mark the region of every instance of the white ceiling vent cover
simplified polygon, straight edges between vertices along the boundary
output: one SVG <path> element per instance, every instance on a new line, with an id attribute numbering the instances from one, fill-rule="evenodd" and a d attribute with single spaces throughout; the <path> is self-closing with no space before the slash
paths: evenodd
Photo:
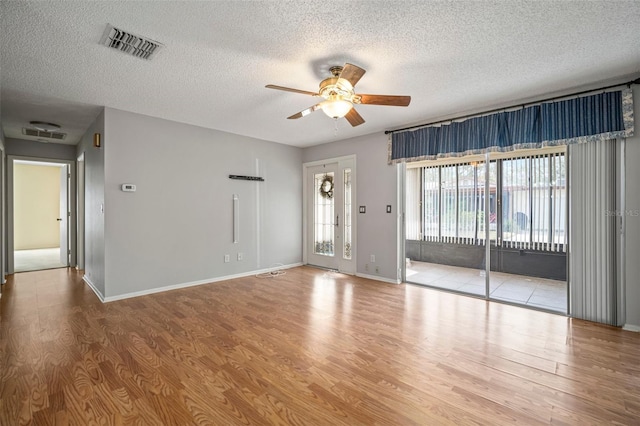
<path id="1" fill-rule="evenodd" d="M 27 136 L 50 139 L 55 140 L 64 140 L 67 135 L 64 133 L 56 132 L 42 131 L 34 129 L 27 128 L 23 128 L 22 133 Z"/>
<path id="2" fill-rule="evenodd" d="M 133 56 L 149 60 L 164 46 L 156 41 L 124 31 L 108 24 L 100 42 L 102 44 L 108 47 L 124 52 Z"/>

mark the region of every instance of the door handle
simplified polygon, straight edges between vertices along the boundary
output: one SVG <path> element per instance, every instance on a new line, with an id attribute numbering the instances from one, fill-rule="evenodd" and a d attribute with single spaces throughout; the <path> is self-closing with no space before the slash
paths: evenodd
<path id="1" fill-rule="evenodd" d="M 57 221 L 62 221 L 62 218 L 57 218 Z"/>
<path id="2" fill-rule="evenodd" d="M 338 227 L 339 225 L 339 217 L 340 216 L 336 215 L 336 222 L 335 226 Z"/>

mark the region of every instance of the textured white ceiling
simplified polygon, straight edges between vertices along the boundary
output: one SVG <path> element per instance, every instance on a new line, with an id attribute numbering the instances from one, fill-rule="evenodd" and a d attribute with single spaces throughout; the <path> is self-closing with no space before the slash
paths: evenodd
<path id="1" fill-rule="evenodd" d="M 454 114 L 499 106 L 552 93 L 640 74 L 640 1 L 466 1 L 444 2 L 412 1 L 303 1 L 123 2 L 1 1 L 1 118 L 5 136 L 22 138 L 21 130 L 30 120 L 57 121 L 69 135 L 67 142 L 75 144 L 103 105 L 110 107 L 297 146 L 307 146 L 434 120 Z M 296 121 L 285 117 L 313 105 L 317 99 L 303 95 L 264 89 L 265 84 L 277 84 L 316 92 L 320 80 L 329 75 L 328 67 L 351 62 L 368 70 L 355 89 L 360 93 L 412 95 L 412 104 L 407 108 L 363 105 L 356 107 L 367 123 L 353 129 L 344 119 L 335 123 L 319 111 Z M 137 59 L 98 44 L 107 23 L 166 44 L 153 61 Z"/>

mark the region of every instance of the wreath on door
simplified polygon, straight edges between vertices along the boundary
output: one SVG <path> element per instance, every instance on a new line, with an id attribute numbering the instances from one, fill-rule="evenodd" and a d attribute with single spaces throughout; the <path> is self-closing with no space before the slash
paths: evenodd
<path id="1" fill-rule="evenodd" d="M 321 196 L 326 199 L 331 199 L 333 196 L 333 192 L 334 186 L 333 177 L 328 175 L 325 175 L 320 185 L 319 191 Z"/>

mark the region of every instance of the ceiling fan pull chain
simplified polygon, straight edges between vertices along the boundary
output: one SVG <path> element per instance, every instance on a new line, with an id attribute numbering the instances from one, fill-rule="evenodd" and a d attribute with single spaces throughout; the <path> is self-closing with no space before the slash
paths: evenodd
<path id="1" fill-rule="evenodd" d="M 334 118 L 334 138 L 337 138 L 338 136 L 338 118 Z"/>

